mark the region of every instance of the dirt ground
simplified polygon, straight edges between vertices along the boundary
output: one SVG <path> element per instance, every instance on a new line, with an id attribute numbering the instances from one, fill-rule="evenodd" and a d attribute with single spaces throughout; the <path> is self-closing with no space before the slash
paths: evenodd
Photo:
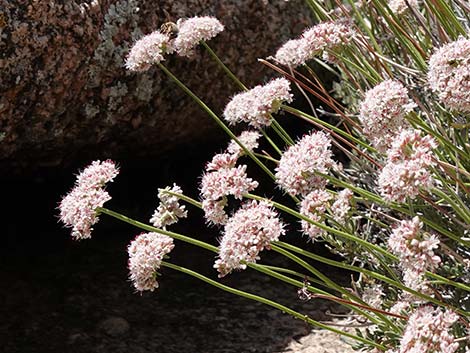
<path id="1" fill-rule="evenodd" d="M 264 305 L 231 295 L 180 273 L 167 269 L 162 270 L 161 287 L 153 293 L 136 294 L 127 279 L 126 254 L 127 238 L 100 239 L 89 243 L 72 244 L 65 251 L 53 253 L 46 257 L 31 255 L 26 262 L 19 263 L 20 258 L 10 258 L 10 266 L 3 274 L 3 283 L 0 295 L 1 306 L 0 339 L 3 353 L 19 352 L 124 353 L 177 353 L 184 352 L 207 353 L 228 353 L 251 352 L 255 353 L 298 352 L 319 344 L 318 339 L 299 345 L 299 341 L 311 331 L 305 323 Z M 297 297 L 296 289 L 248 270 L 227 277 L 223 283 L 254 293 L 260 294 L 292 307 L 318 320 L 329 320 L 328 311 L 338 312 L 336 305 L 322 301 L 303 302 Z M 204 260 L 195 256 L 189 260 L 183 251 L 173 257 L 171 262 L 185 264 L 191 263 L 209 275 L 213 270 L 203 264 Z M 327 337 L 318 348 L 327 347 L 329 341 L 332 348 L 337 348 L 337 344 L 331 344 L 333 337 Z"/>

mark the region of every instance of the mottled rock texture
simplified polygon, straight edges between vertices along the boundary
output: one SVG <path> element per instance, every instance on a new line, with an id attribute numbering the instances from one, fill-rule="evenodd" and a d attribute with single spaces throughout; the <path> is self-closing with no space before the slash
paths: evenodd
<path id="1" fill-rule="evenodd" d="M 273 0 L 266 4 L 260 0 L 90 0 L 86 1 L 16 0 L 0 0 L 0 171 L 28 169 L 35 166 L 65 166 L 75 157 L 95 159 L 109 157 L 120 159 L 164 153 L 178 144 L 196 144 L 219 134 L 210 118 L 163 74 L 156 67 L 143 74 L 127 73 L 122 66 L 132 42 L 170 20 L 197 15 L 214 15 L 226 26 L 226 30 L 209 43 L 213 48 L 245 83 L 252 85 L 262 82 L 273 73 L 256 61 L 272 54 L 287 39 L 299 33 L 310 24 L 309 11 L 302 0 Z M 204 52 L 200 50 L 192 60 L 172 56 L 166 63 L 187 85 L 219 113 L 236 89 Z"/>

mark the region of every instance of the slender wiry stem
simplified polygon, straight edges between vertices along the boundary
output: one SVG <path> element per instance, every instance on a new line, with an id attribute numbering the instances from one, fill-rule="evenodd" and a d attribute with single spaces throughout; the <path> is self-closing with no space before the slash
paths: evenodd
<path id="1" fill-rule="evenodd" d="M 246 148 L 233 133 L 213 111 L 198 97 L 172 73 L 163 64 L 159 63 L 158 65 L 163 72 L 168 76 L 187 94 L 207 112 L 211 118 L 215 120 L 216 122 L 243 150 L 264 172 L 274 180 L 275 180 L 275 176 L 253 153 L 253 152 Z"/>
<path id="2" fill-rule="evenodd" d="M 161 265 L 186 274 L 196 278 L 218 288 L 241 297 L 256 301 L 275 308 L 307 323 L 313 326 L 327 330 L 378 348 L 381 349 L 385 349 L 385 347 L 377 343 L 355 335 L 342 331 L 330 326 L 323 324 L 318 321 L 311 319 L 308 315 L 304 315 L 272 300 L 230 287 L 209 278 L 203 275 L 189 269 L 163 261 Z"/>

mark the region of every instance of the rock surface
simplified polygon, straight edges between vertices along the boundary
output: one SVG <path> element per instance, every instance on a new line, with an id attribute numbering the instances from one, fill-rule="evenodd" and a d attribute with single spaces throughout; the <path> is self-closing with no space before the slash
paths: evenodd
<path id="1" fill-rule="evenodd" d="M 264 2 L 257 0 L 183 0 L 179 1 L 165 0 L 89 0 L 85 1 L 19 0 L 0 0 L 0 140 L 0 172 L 26 167 L 66 165 L 75 155 L 85 158 L 121 157 L 164 153 L 177 144 L 196 142 L 214 135 L 215 125 L 206 114 L 156 68 L 142 74 L 130 74 L 123 69 L 124 58 L 133 42 L 169 20 L 198 15 L 215 15 L 227 28 L 209 44 L 246 84 L 253 85 L 261 82 L 273 73 L 257 62 L 257 58 L 269 56 L 287 39 L 299 33 L 310 24 L 308 9 L 302 0 Z M 189 87 L 219 113 L 236 89 L 206 53 L 199 51 L 193 59 L 169 58 L 166 63 Z"/>
<path id="2" fill-rule="evenodd" d="M 315 330 L 312 330 L 310 334 L 304 336 L 297 340 L 292 340 L 282 352 L 283 353 L 352 353 L 356 352 L 352 348 L 351 344 L 348 343 L 345 338 L 335 333 L 326 330 L 319 329 Z M 343 326 L 338 328 L 344 330 Z M 351 332 L 351 330 L 346 330 Z"/>

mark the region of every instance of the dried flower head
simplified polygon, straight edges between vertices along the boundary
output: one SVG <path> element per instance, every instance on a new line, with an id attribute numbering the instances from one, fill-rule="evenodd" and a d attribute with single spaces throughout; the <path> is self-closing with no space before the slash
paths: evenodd
<path id="1" fill-rule="evenodd" d="M 416 105 L 410 99 L 408 95 L 408 91 L 400 82 L 392 80 L 386 80 L 365 93 L 365 99 L 361 102 L 359 118 L 363 127 L 363 133 L 379 151 L 383 152 L 390 147 L 392 140 L 402 128 L 406 128 L 410 126 L 405 117 Z"/>
<path id="2" fill-rule="evenodd" d="M 177 36 L 174 41 L 174 46 L 178 55 L 189 57 L 194 54 L 194 49 L 200 42 L 209 40 L 224 30 L 224 26 L 216 18 L 208 16 L 196 17 L 198 16 L 187 19 L 179 19 L 176 24 L 178 32 Z"/>
<path id="3" fill-rule="evenodd" d="M 262 128 L 271 124 L 271 119 L 270 115 L 277 112 L 283 102 L 291 102 L 293 97 L 290 91 L 290 85 L 289 81 L 283 78 L 277 78 L 264 85 L 259 85 L 248 91 L 235 95 L 225 108 L 224 113 L 225 119 L 232 125 L 242 122 L 247 123 L 255 128 Z"/>
<path id="4" fill-rule="evenodd" d="M 235 270 L 247 268 L 242 262 L 255 263 L 259 258 L 259 254 L 262 250 L 270 248 L 270 242 L 278 240 L 280 236 L 285 233 L 284 226 L 278 217 L 278 215 L 267 202 L 259 202 L 252 200 L 243 205 L 228 221 L 225 226 L 219 249 L 219 257 L 213 266 L 219 271 L 219 277 L 222 277 Z"/>
<path id="5" fill-rule="evenodd" d="M 240 136 L 237 137 L 240 142 L 251 152 L 258 147 L 259 143 L 257 142 L 261 135 L 258 131 L 243 131 Z M 239 157 L 245 154 L 244 150 L 233 140 L 228 144 L 227 152 L 238 157 Z"/>
<path id="6" fill-rule="evenodd" d="M 169 36 L 158 31 L 154 31 L 137 41 L 131 49 L 126 60 L 125 67 L 131 71 L 138 71 L 140 72 L 148 70 L 152 65 L 157 64 L 164 60 L 164 55 L 172 53 L 173 49 Z"/>
<path id="7" fill-rule="evenodd" d="M 385 295 L 382 285 L 378 283 L 373 283 L 373 284 L 366 286 L 362 293 L 361 297 L 363 301 L 367 303 L 370 307 L 375 308 L 381 308 L 382 306 Z"/>
<path id="8" fill-rule="evenodd" d="M 316 189 L 311 192 L 301 201 L 300 210 L 301 214 L 318 223 L 323 223 L 325 217 L 325 213 L 329 205 L 330 200 L 333 198 L 332 195 L 325 190 L 321 189 Z M 326 234 L 324 230 L 319 227 L 304 220 L 301 221 L 302 232 L 307 235 L 313 240 Z"/>
<path id="9" fill-rule="evenodd" d="M 113 161 L 108 160 L 103 162 L 95 161 L 78 175 L 76 181 L 74 188 L 62 199 L 59 205 L 60 219 L 67 227 L 72 228 L 72 237 L 77 240 L 90 238 L 93 225 L 97 223 L 99 219 L 97 214 L 96 209 L 103 206 L 105 202 L 109 201 L 112 197 L 104 189 L 106 183 L 111 182 L 118 175 L 118 169 Z"/>
<path id="10" fill-rule="evenodd" d="M 315 189 L 324 187 L 326 182 L 323 178 L 315 174 L 317 172 L 327 174 L 331 168 L 337 168 L 338 166 L 332 158 L 331 143 L 329 136 L 321 131 L 318 131 L 305 136 L 294 145 L 289 147 L 283 154 L 276 170 L 276 181 L 281 187 L 291 194 L 296 195 L 300 194 L 305 196 L 311 191 Z"/>
<path id="11" fill-rule="evenodd" d="M 354 34 L 351 25 L 342 21 L 331 21 L 321 23 L 303 32 L 300 38 L 294 39 L 287 42 L 276 52 L 274 59 L 280 63 L 287 66 L 296 67 L 303 64 L 307 61 L 322 53 L 326 49 L 334 50 L 340 46 L 348 43 Z"/>
<path id="12" fill-rule="evenodd" d="M 158 196 L 160 203 L 158 207 L 154 212 L 149 222 L 154 226 L 158 228 L 162 228 L 168 225 L 176 223 L 178 219 L 187 217 L 187 211 L 184 205 L 180 205 L 178 197 L 167 193 L 170 192 L 182 194 L 183 193 L 181 188 L 174 183 L 172 188 L 168 187 L 164 189 L 159 190 Z"/>
<path id="13" fill-rule="evenodd" d="M 434 309 L 430 306 L 422 306 L 417 309 L 409 318 L 401 340 L 398 353 L 418 353 L 427 352 L 452 353 L 456 352 L 459 346 L 451 332 L 451 327 L 458 319 L 458 315 L 448 310 L 442 311 L 438 308 Z"/>
<path id="14" fill-rule="evenodd" d="M 410 9 L 410 7 L 414 9 L 418 9 L 418 1 L 416 0 L 389 0 L 388 5 L 393 13 L 397 14 L 398 15 L 404 14 L 406 11 Z"/>
<path id="15" fill-rule="evenodd" d="M 455 41 L 445 45 L 435 51 L 435 52 L 430 58 L 429 63 L 428 80 L 432 90 L 437 93 L 440 100 L 445 106 L 453 110 L 465 113 L 470 113 L 470 40 L 462 37 Z"/>
<path id="16" fill-rule="evenodd" d="M 388 201 L 404 202 L 408 197 L 414 199 L 418 194 L 421 189 L 425 190 L 429 189 L 433 186 L 434 182 L 430 169 L 434 164 L 432 157 L 432 150 L 437 147 L 435 140 L 429 135 L 422 137 L 419 130 L 404 130 L 393 139 L 391 148 L 387 151 L 388 159 L 379 176 L 378 181 L 380 192 L 384 199 Z"/>
<path id="17" fill-rule="evenodd" d="M 159 285 L 156 279 L 157 275 L 157 271 L 160 267 L 164 256 L 170 252 L 174 247 L 173 239 L 164 235 L 156 233 L 144 233 L 137 236 L 130 244 L 128 248 L 129 262 L 128 261 L 129 273 L 129 277 L 137 291 L 143 291 L 147 290 L 152 291 L 157 288 Z"/>

